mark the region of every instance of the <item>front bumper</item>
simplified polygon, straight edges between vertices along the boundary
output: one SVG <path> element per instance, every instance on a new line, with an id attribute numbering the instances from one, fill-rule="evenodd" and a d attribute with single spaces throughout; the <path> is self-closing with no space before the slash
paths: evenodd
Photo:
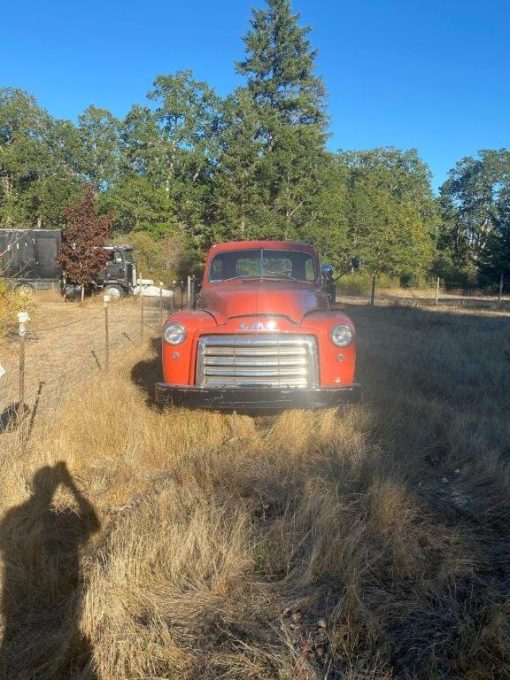
<path id="1" fill-rule="evenodd" d="M 305 409 L 334 407 L 347 403 L 357 403 L 361 397 L 361 386 L 357 382 L 350 386 L 334 388 L 289 388 L 285 389 L 265 388 L 204 388 L 189 386 L 179 386 L 162 383 L 156 383 L 156 403 L 194 408 L 203 408 L 221 410 L 271 410 L 300 408 Z"/>

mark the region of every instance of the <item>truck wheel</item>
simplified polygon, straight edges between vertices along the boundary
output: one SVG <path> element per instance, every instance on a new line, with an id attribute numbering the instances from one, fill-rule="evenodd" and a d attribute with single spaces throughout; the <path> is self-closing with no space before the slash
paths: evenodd
<path id="1" fill-rule="evenodd" d="M 15 290 L 25 295 L 29 295 L 33 294 L 34 290 L 34 288 L 31 284 L 26 282 L 22 282 L 15 285 L 14 290 Z"/>
<path id="2" fill-rule="evenodd" d="M 104 293 L 109 295 L 112 301 L 120 300 L 124 295 L 124 291 L 122 287 L 118 285 L 107 285 L 104 289 Z"/>

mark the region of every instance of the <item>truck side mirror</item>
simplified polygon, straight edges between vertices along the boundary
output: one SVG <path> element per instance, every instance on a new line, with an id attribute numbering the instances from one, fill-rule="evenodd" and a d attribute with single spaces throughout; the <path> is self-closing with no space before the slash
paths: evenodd
<path id="1" fill-rule="evenodd" d="M 326 282 L 332 280 L 333 276 L 333 266 L 330 264 L 325 264 L 321 265 L 321 276 L 324 286 Z"/>
<path id="2" fill-rule="evenodd" d="M 328 296 L 330 303 L 333 305 L 336 299 L 336 294 L 335 285 L 333 279 L 333 266 L 330 264 L 323 264 L 321 267 L 321 273 L 322 285 L 324 289 Z"/>

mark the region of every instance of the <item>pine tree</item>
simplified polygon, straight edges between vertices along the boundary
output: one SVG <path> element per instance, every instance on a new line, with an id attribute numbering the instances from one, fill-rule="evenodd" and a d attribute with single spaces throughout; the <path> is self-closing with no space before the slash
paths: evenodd
<path id="1" fill-rule="evenodd" d="M 260 191 L 271 214 L 274 234 L 285 238 L 298 237 L 302 226 L 310 220 L 310 199 L 318 189 L 321 167 L 325 159 L 324 143 L 326 138 L 325 89 L 323 82 L 314 72 L 316 52 L 311 48 L 308 36 L 310 29 L 299 25 L 299 16 L 292 13 L 289 0 L 268 0 L 267 8 L 254 10 L 250 29 L 245 37 L 246 58 L 237 64 L 237 72 L 247 77 L 247 90 L 254 103 L 258 120 L 255 139 L 262 142 L 259 178 Z"/>
<path id="2" fill-rule="evenodd" d="M 307 36 L 310 31 L 310 27 L 302 27 L 298 25 L 299 15 L 292 15 L 290 0 L 268 0 L 266 10 L 254 10 L 251 22 L 252 29 L 248 32 L 244 39 L 247 55 L 246 59 L 237 64 L 237 71 L 248 78 L 248 88 L 255 102 L 267 113 L 272 113 L 276 123 L 295 125 L 315 125 L 322 128 L 326 122 L 324 110 L 325 87 L 323 81 L 314 74 L 316 51 L 312 50 Z"/>
<path id="3" fill-rule="evenodd" d="M 260 124 L 256 108 L 250 95 L 245 89 L 240 89 L 223 102 L 221 131 L 219 137 L 220 151 L 220 159 L 214 175 L 214 190 L 211 197 L 212 207 L 212 217 L 211 240 L 229 240 L 235 238 L 247 239 L 269 235 L 262 232 L 261 224 L 266 229 L 270 228 L 271 221 L 269 212 L 266 207 L 267 201 L 263 186 L 260 180 L 261 166 L 262 141 L 257 136 Z"/>

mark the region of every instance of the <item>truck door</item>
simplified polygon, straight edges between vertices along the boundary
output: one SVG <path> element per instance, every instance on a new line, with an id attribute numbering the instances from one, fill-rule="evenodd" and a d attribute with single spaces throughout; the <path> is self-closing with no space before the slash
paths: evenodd
<path id="1" fill-rule="evenodd" d="M 124 263 L 121 251 L 113 249 L 108 251 L 109 257 L 106 264 L 106 274 L 105 278 L 109 281 L 124 281 Z"/>

